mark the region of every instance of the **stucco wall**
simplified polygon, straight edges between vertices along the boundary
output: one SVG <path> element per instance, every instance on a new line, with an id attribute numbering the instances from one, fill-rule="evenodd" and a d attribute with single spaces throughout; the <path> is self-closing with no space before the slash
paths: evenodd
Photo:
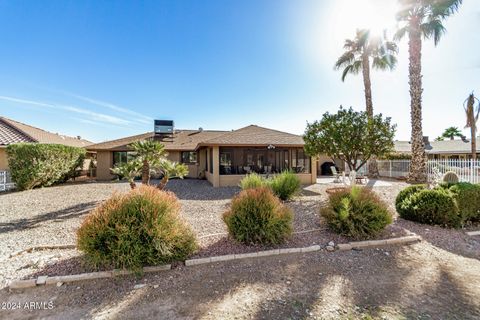
<path id="1" fill-rule="evenodd" d="M 8 162 L 6 153 L 6 149 L 4 148 L 0 148 L 0 170 L 7 170 L 8 168 Z"/>
<path id="2" fill-rule="evenodd" d="M 115 177 L 110 173 L 110 168 L 112 167 L 113 161 L 113 153 L 109 151 L 98 151 L 97 154 L 97 166 L 96 175 L 97 173 L 96 179 L 101 181 L 114 179 L 113 178 Z"/>

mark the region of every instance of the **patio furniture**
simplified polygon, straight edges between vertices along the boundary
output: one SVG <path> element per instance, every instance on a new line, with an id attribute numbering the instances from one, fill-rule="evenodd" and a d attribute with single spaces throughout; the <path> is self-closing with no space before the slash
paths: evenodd
<path id="1" fill-rule="evenodd" d="M 356 176 L 355 178 L 355 182 L 359 184 L 365 184 L 363 183 L 367 184 L 368 180 L 366 176 Z"/>
<path id="2" fill-rule="evenodd" d="M 331 166 L 330 168 L 332 173 L 334 176 L 334 181 L 332 182 L 336 183 L 340 183 L 341 182 L 340 179 L 341 173 L 340 173 L 336 170 L 335 166 Z"/>

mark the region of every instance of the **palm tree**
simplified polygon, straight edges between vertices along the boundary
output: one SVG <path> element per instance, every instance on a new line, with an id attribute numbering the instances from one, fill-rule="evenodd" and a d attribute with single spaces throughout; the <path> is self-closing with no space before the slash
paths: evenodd
<path id="1" fill-rule="evenodd" d="M 476 123 L 478 120 L 480 112 L 480 101 L 475 97 L 472 92 L 468 97 L 466 101 L 466 106 L 464 105 L 467 120 L 465 128 L 470 128 L 471 132 L 471 145 L 472 159 L 475 160 L 477 159 L 476 154 Z M 475 111 L 475 101 L 479 102 Z"/>
<path id="2" fill-rule="evenodd" d="M 463 137 L 463 135 L 461 131 L 456 127 L 450 127 L 446 129 L 445 129 L 441 136 L 444 138 L 449 138 L 450 140 L 454 140 L 455 137 Z"/>
<path id="3" fill-rule="evenodd" d="M 422 109 L 421 102 L 423 89 L 422 85 L 421 62 L 422 39 L 428 39 L 432 38 L 436 46 L 447 29 L 442 24 L 444 20 L 457 11 L 463 0 L 399 0 L 401 8 L 397 15 L 397 20 L 403 23 L 395 35 L 395 39 L 400 40 L 407 34 L 409 39 L 409 79 L 411 103 L 411 121 L 412 129 L 411 133 L 412 157 L 408 181 L 414 183 L 423 183 L 427 181 L 426 166 L 426 159 L 423 139 L 422 122 Z"/>
<path id="4" fill-rule="evenodd" d="M 338 59 L 335 64 L 334 68 L 338 70 L 343 68 L 342 77 L 343 82 L 348 74 L 357 74 L 362 71 L 364 86 L 366 109 L 369 118 L 373 118 L 373 105 L 371 89 L 370 68 L 381 70 L 394 69 L 397 61 L 396 56 L 398 49 L 396 43 L 386 39 L 386 34 L 382 37 L 371 37 L 369 30 L 364 29 L 356 30 L 356 35 L 354 39 L 346 39 L 344 46 L 345 51 Z M 375 157 L 371 158 L 369 168 L 370 175 L 373 179 L 378 177 L 378 168 Z"/>
<path id="5" fill-rule="evenodd" d="M 164 145 L 156 141 L 152 140 L 143 140 L 132 143 L 131 146 L 135 153 L 136 153 L 135 158 L 142 163 L 142 167 L 141 171 L 142 177 L 142 183 L 148 185 L 150 181 L 151 168 L 158 166 L 161 161 L 168 155 L 164 148 Z"/>
<path id="6" fill-rule="evenodd" d="M 117 175 L 122 179 L 124 179 L 128 181 L 131 188 L 131 189 L 135 189 L 136 185 L 134 179 L 140 174 L 142 166 L 142 165 L 143 164 L 135 159 L 134 160 L 123 163 L 112 168 L 111 171 L 113 174 Z"/>

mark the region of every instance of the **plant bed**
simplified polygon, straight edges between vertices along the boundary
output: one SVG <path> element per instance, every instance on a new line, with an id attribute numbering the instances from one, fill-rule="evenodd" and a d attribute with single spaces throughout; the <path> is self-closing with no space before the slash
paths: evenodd
<path id="1" fill-rule="evenodd" d="M 325 190 L 328 195 L 330 195 L 341 192 L 345 191 L 348 188 L 346 187 L 335 187 L 333 188 L 329 188 Z"/>

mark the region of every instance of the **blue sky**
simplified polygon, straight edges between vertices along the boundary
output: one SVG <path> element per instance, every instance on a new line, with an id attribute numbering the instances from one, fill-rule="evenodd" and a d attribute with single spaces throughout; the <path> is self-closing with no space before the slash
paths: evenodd
<path id="1" fill-rule="evenodd" d="M 394 28 L 395 0 L 288 1 L 284 0 L 200 1 L 0 1 L 0 114 L 54 132 L 83 137 L 97 142 L 153 130 L 153 119 L 174 119 L 177 128 L 232 129 L 255 124 L 301 134 L 307 121 L 319 120 L 324 112 L 336 110 L 340 104 L 364 110 L 362 77 L 348 77 L 345 83 L 340 82 L 340 72 L 332 70 L 335 59 L 341 52 L 344 39 L 353 35 L 355 28 L 370 24 Z M 480 96 L 480 5 L 479 1 L 465 0 L 459 12 L 446 22 L 448 32 L 436 48 L 425 42 L 423 55 L 424 93 L 424 133 L 432 137 L 438 136 L 444 128 L 452 125 L 462 128 L 465 123 L 462 102 L 473 89 Z M 400 45 L 399 64 L 394 72 L 372 72 L 374 110 L 392 118 L 398 124 L 397 139 L 409 139 L 410 133 L 407 48 L 404 40 Z"/>

